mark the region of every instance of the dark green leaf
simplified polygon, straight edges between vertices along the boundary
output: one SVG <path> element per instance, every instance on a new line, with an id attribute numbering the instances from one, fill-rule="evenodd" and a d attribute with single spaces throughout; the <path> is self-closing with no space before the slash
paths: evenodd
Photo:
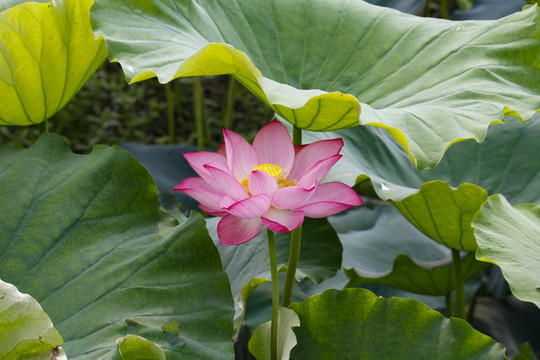
<path id="1" fill-rule="evenodd" d="M 146 170 L 126 151 L 118 147 L 97 146 L 90 155 L 74 155 L 59 136 L 45 133 L 30 149 L 0 147 L 0 202 L 4 205 L 0 211 L 0 272 L 5 280 L 17 285 L 20 290 L 29 293 L 43 306 L 65 341 L 64 347 L 70 359 L 118 359 L 117 339 L 135 334 L 153 343 L 136 342 L 152 353 L 158 345 L 170 358 L 228 359 L 232 357 L 233 304 L 228 280 L 222 269 L 218 253 L 206 230 L 204 219 L 196 212 L 180 224 L 160 207 L 155 185 Z"/>
<path id="2" fill-rule="evenodd" d="M 467 359 L 471 360 L 484 359 L 505 359 L 503 346 L 475 330 L 465 321 L 458 319 L 447 319 L 438 312 L 415 300 L 395 298 L 389 299 L 381 298 L 364 289 L 349 289 L 342 291 L 328 290 L 301 303 L 292 304 L 290 308 L 296 312 L 300 319 L 301 327 L 294 329 L 299 344 L 292 351 L 291 358 L 300 360 L 335 359 L 398 359 L 402 360 L 413 359 Z"/>

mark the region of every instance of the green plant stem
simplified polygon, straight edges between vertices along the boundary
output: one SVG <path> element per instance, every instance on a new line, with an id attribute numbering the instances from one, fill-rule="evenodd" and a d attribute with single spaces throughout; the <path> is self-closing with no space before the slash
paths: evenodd
<path id="1" fill-rule="evenodd" d="M 196 124 L 197 140 L 198 150 L 201 151 L 204 149 L 205 143 L 205 127 L 204 112 L 203 93 L 201 81 L 200 77 L 195 77 L 193 82 L 194 100 L 195 118 Z"/>
<path id="2" fill-rule="evenodd" d="M 231 76 L 229 80 L 229 84 L 228 89 L 223 122 L 223 127 L 227 129 L 231 129 L 233 120 L 234 109 L 236 82 L 235 78 Z"/>
<path id="3" fill-rule="evenodd" d="M 174 105 L 172 93 L 171 88 L 171 83 L 167 83 L 163 86 L 165 87 L 167 102 L 168 126 L 169 144 L 175 144 L 175 124 Z"/>
<path id="4" fill-rule="evenodd" d="M 458 250 L 452 249 L 452 254 L 454 277 L 454 282 L 456 303 L 455 316 L 462 319 L 466 320 L 465 298 L 464 283 L 462 271 L 462 263 L 460 253 Z"/>
<path id="5" fill-rule="evenodd" d="M 302 226 L 301 226 L 291 232 L 291 239 L 289 257 L 285 281 L 281 303 L 281 307 L 288 307 L 292 300 L 292 295 L 298 261 L 300 253 L 302 230 Z M 293 130 L 293 145 L 301 145 L 302 141 L 302 130 L 294 125 Z"/>
<path id="6" fill-rule="evenodd" d="M 272 309 L 271 332 L 271 360 L 277 360 L 277 333 L 278 325 L 279 303 L 279 286 L 277 270 L 276 248 L 275 241 L 274 233 L 267 229 L 268 244 L 270 263 L 271 272 L 272 292 Z"/>
<path id="7" fill-rule="evenodd" d="M 301 145 L 302 143 L 302 129 L 298 128 L 295 125 L 293 128 L 293 145 Z"/>
<path id="8" fill-rule="evenodd" d="M 453 308 L 452 293 L 449 293 L 445 295 L 447 315 L 447 317 L 449 317 L 453 316 L 454 310 Z"/>
<path id="9" fill-rule="evenodd" d="M 445 19 L 449 19 L 448 4 L 448 0 L 440 0 L 441 14 L 440 13 L 441 18 Z"/>
<path id="10" fill-rule="evenodd" d="M 425 2 L 424 13 L 424 17 L 430 17 L 431 13 L 430 9 L 431 1 L 432 0 L 426 0 Z"/>
<path id="11" fill-rule="evenodd" d="M 39 124 L 39 132 L 40 134 L 44 133 L 48 133 L 49 132 L 49 128 L 48 119 L 46 119 L 46 120 Z"/>
<path id="12" fill-rule="evenodd" d="M 301 241 L 302 230 L 302 226 L 301 226 L 291 232 L 291 241 L 290 248 L 289 257 L 285 281 L 283 291 L 281 302 L 281 307 L 288 307 L 292 300 L 293 287 L 295 282 L 295 278 L 298 260 L 299 260 Z"/>

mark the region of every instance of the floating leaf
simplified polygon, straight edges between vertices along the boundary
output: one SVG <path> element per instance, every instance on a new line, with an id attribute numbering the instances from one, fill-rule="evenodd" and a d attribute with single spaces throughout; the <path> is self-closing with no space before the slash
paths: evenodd
<path id="1" fill-rule="evenodd" d="M 294 329 L 298 343 L 291 353 L 291 359 L 349 359 L 353 353 L 354 358 L 365 359 L 466 359 L 472 360 L 483 359 L 504 359 L 504 347 L 476 330 L 466 322 L 457 318 L 447 319 L 438 312 L 415 300 L 395 298 L 389 299 L 381 298 L 364 289 L 348 289 L 343 291 L 328 290 L 301 303 L 292 304 L 290 308 L 296 312 L 300 320 L 301 326 Z"/>
<path id="2" fill-rule="evenodd" d="M 540 308 L 540 279 L 538 275 L 540 271 L 540 260 L 538 256 L 540 252 L 540 205 L 525 204 L 513 207 L 503 195 L 492 195 L 482 207 L 473 222 L 474 232 L 478 242 L 477 258 L 486 258 L 496 262 L 501 268 L 503 275 L 508 282 L 512 293 L 521 300 L 533 302 Z"/>
<path id="3" fill-rule="evenodd" d="M 298 317 L 294 311 L 286 308 L 279 308 L 278 321 L 277 355 L 277 359 L 282 360 L 289 360 L 291 351 L 297 343 L 295 334 L 292 329 L 301 325 Z M 270 352 L 271 346 L 271 322 L 266 322 L 259 327 L 252 336 L 249 342 L 249 351 L 259 360 L 271 360 Z"/>
<path id="4" fill-rule="evenodd" d="M 537 110 L 540 99 L 540 67 L 537 60 L 540 56 L 540 8 L 533 7 L 497 21 L 455 22 L 418 17 L 355 0 L 326 1 L 242 0 L 219 2 L 208 0 L 196 1 L 151 0 L 143 2 L 127 2 L 119 0 L 97 0 L 91 14 L 95 33 L 105 38 L 110 58 L 120 61 L 129 83 L 156 76 L 162 84 L 182 76 L 231 74 L 277 113 L 300 128 L 319 131 L 327 131 L 360 125 L 370 125 L 386 129 L 418 164 L 418 168 L 434 167 L 451 144 L 469 138 L 484 140 L 489 124 L 503 122 L 503 116 L 518 110 L 526 120 Z"/>
<path id="5" fill-rule="evenodd" d="M 32 148 L 25 150 L 18 146 L 0 146 L 0 201 L 3 205 L 0 215 L 0 272 L 5 280 L 17 285 L 20 290 L 29 293 L 42 305 L 65 340 L 64 348 L 70 359 L 91 360 L 112 358 L 118 353 L 117 339 L 135 334 L 149 341 L 137 343 L 152 354 L 158 345 L 171 358 L 229 359 L 233 356 L 232 337 L 234 311 L 229 282 L 221 266 L 219 255 L 208 233 L 203 217 L 195 213 L 180 224 L 160 207 L 155 186 L 147 171 L 126 151 L 118 147 L 97 146 L 90 155 L 75 155 L 67 147 L 64 140 L 54 134 L 44 134 Z M 177 322 L 178 334 L 171 333 Z"/>
<path id="6" fill-rule="evenodd" d="M 106 57 L 106 50 L 102 40 L 95 40 L 91 30 L 89 10 L 94 0 L 57 0 L 48 3 L 38 2 L 26 2 L 8 9 L 0 13 L 0 26 L 2 54 L 0 58 L 0 125 L 28 125 L 40 123 L 58 112 L 84 84 Z"/>
<path id="7" fill-rule="evenodd" d="M 0 355 L 4 359 L 26 359 L 30 360 L 49 359 L 66 360 L 65 354 L 60 346 L 63 342 L 62 338 L 54 327 L 51 321 L 38 302 L 29 295 L 19 292 L 17 288 L 11 284 L 0 281 Z"/>

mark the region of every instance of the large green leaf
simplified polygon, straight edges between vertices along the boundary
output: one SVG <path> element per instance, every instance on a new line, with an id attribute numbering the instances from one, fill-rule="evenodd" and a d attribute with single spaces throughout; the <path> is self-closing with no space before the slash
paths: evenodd
<path id="1" fill-rule="evenodd" d="M 373 209 L 366 207 L 359 208 L 340 216 L 330 218 L 331 223 L 337 231 L 344 248 L 343 254 L 343 267 L 347 276 L 350 280 L 347 286 L 356 286 L 369 283 L 389 286 L 415 293 L 427 295 L 445 295 L 451 293 L 454 288 L 451 251 L 447 248 L 432 241 L 411 225 L 394 207 L 380 206 Z M 463 269 L 465 281 L 471 278 L 485 268 L 487 264 L 477 261 L 471 252 L 464 260 Z"/>
<path id="2" fill-rule="evenodd" d="M 90 25 L 89 10 L 94 0 L 56 0 L 49 3 L 26 2 L 8 9 L 0 13 L 0 45 L 2 52 L 0 59 L 0 125 L 28 125 L 40 123 L 58 112 L 84 84 L 106 57 L 106 50 L 102 40 L 94 40 Z"/>
<path id="3" fill-rule="evenodd" d="M 155 354 L 157 345 L 171 358 L 232 359 L 233 304 L 228 279 L 222 269 L 219 255 L 208 233 L 203 217 L 195 213 L 180 224 L 160 207 L 155 186 L 147 171 L 126 151 L 118 147 L 97 146 L 90 155 L 74 155 L 59 136 L 45 133 L 35 145 L 26 150 L 16 146 L 0 147 L 0 201 L 3 205 L 0 211 L 0 273 L 3 279 L 14 284 L 22 291 L 29 293 L 43 306 L 65 341 L 64 347 L 68 356 L 75 359 L 120 359 L 122 354 L 135 346 Z M 137 341 L 128 335 L 136 335 L 145 339 Z M 138 359 L 125 353 L 122 359 Z"/>
<path id="4" fill-rule="evenodd" d="M 370 125 L 386 129 L 422 168 L 435 166 L 448 146 L 463 139 L 472 138 L 483 141 L 490 123 L 503 121 L 503 115 L 512 113 L 506 106 L 518 111 L 528 120 L 540 103 L 540 83 L 536 80 L 540 75 L 540 8 L 534 7 L 497 21 L 455 22 L 417 17 L 357 0 L 317 1 L 263 0 L 199 1 L 149 0 L 143 1 L 97 0 L 91 14 L 95 33 L 105 38 L 110 58 L 120 61 L 129 83 L 156 76 L 162 84 L 181 76 L 231 74 L 276 112 L 300 128 L 324 131 L 361 125 Z"/>
<path id="5" fill-rule="evenodd" d="M 383 199 L 393 201 L 407 219 L 428 236 L 437 242 L 456 249 L 474 251 L 477 247 L 470 224 L 473 216 L 490 194 L 502 193 L 514 204 L 540 201 L 540 194 L 537 190 L 540 185 L 540 179 L 537 175 L 540 170 L 540 164 L 537 160 L 537 155 L 540 150 L 540 116 L 535 116 L 532 120 L 524 124 L 512 117 L 504 124 L 491 127 L 486 140 L 480 144 L 472 140 L 464 141 L 450 148 L 439 165 L 433 169 L 422 171 L 417 170 L 411 160 L 395 141 L 379 129 L 367 127 L 359 127 L 342 131 L 324 133 L 306 133 L 304 137 L 307 142 L 328 138 L 343 137 L 345 146 L 341 153 L 345 156 L 332 168 L 329 178 L 344 181 L 351 185 L 368 175 L 376 193 Z"/>
<path id="6" fill-rule="evenodd" d="M 0 357 L 3 359 L 26 359 L 30 360 L 47 359 L 66 359 L 64 352 L 60 346 L 63 342 L 62 338 L 53 326 L 52 322 L 36 300 L 26 294 L 20 293 L 16 287 L 0 280 Z"/>
<path id="7" fill-rule="evenodd" d="M 299 315 L 301 326 L 294 329 L 298 343 L 291 353 L 292 359 L 412 359 L 468 359 L 472 360 L 483 359 L 505 359 L 503 346 L 475 330 L 463 320 L 446 318 L 438 312 L 415 300 L 395 298 L 389 299 L 381 298 L 364 289 L 348 289 L 343 291 L 329 290 L 302 303 L 293 304 L 289 307 Z"/>
<path id="8" fill-rule="evenodd" d="M 492 195 L 483 206 L 473 222 L 474 230 L 478 243 L 477 257 L 490 259 L 499 265 L 505 278 L 508 282 L 512 293 L 521 300 L 533 302 L 540 308 L 540 281 L 538 277 L 540 270 L 540 261 L 537 256 L 540 252 L 540 204 L 526 204 L 513 207 L 503 195 Z"/>
<path id="9" fill-rule="evenodd" d="M 250 294 L 260 285 L 270 281 L 270 268 L 266 230 L 262 229 L 258 236 L 246 243 L 239 246 L 220 247 L 217 232 L 217 225 L 220 218 L 209 218 L 207 222 L 209 233 L 218 247 L 221 257 L 224 269 L 227 273 L 231 282 L 231 289 L 236 302 L 236 335 L 239 330 L 245 314 L 246 302 Z M 334 277 L 341 265 L 343 248 L 337 235 L 326 219 L 315 219 L 305 218 L 302 234 L 302 243 L 296 276 L 298 282 L 309 277 L 312 281 L 320 282 L 327 278 Z M 277 263 L 279 270 L 285 270 L 289 257 L 290 233 L 282 233 L 275 236 L 276 242 Z"/>

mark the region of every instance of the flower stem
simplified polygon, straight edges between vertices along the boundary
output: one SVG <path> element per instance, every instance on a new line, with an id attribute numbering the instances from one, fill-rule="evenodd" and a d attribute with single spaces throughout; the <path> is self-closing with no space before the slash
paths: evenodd
<path id="1" fill-rule="evenodd" d="M 452 249 L 452 255 L 454 275 L 454 282 L 456 302 L 455 316 L 462 319 L 466 319 L 465 300 L 464 282 L 463 278 L 462 269 L 462 263 L 459 250 Z"/>
<path id="2" fill-rule="evenodd" d="M 171 89 L 171 83 L 167 83 L 164 85 L 166 94 L 167 102 L 168 127 L 169 144 L 175 144 L 175 121 L 174 108 L 173 97 Z"/>
<path id="3" fill-rule="evenodd" d="M 452 294 L 451 292 L 445 295 L 446 305 L 446 313 L 447 317 L 449 317 L 453 316 L 453 311 L 454 313 L 453 306 Z"/>
<path id="4" fill-rule="evenodd" d="M 299 259 L 301 243 L 302 227 L 301 226 L 291 232 L 291 240 L 288 264 L 282 298 L 281 307 L 288 307 L 292 300 L 293 284 L 294 286 L 297 264 Z M 293 145 L 302 145 L 302 130 L 294 125 L 293 130 Z"/>
<path id="5" fill-rule="evenodd" d="M 39 128 L 39 132 L 40 134 L 47 133 L 49 132 L 49 128 L 48 119 L 45 119 L 41 124 L 40 122 Z"/>
<path id="6" fill-rule="evenodd" d="M 293 128 L 293 145 L 301 145 L 302 143 L 302 129 L 298 128 L 295 125 Z"/>
<path id="7" fill-rule="evenodd" d="M 195 119 L 196 123 L 197 135 L 198 150 L 201 151 L 204 149 L 205 143 L 205 132 L 204 107 L 204 98 L 202 86 L 200 77 L 195 77 L 193 83 L 194 97 Z"/>
<path id="8" fill-rule="evenodd" d="M 271 272 L 272 292 L 272 309 L 271 332 L 271 360 L 277 360 L 277 333 L 278 325 L 279 303 L 279 282 L 277 272 L 277 268 L 276 249 L 274 233 L 267 229 L 268 244 L 270 263 Z"/>
<path id="9" fill-rule="evenodd" d="M 289 258 L 287 269 L 285 282 L 283 292 L 281 306 L 283 307 L 287 307 L 290 305 L 292 298 L 293 287 L 295 280 L 296 271 L 297 265 L 299 259 L 300 251 L 302 230 L 302 226 L 301 226 L 291 232 L 291 240 Z"/>
<path id="10" fill-rule="evenodd" d="M 441 0 L 440 3 L 441 10 L 440 11 L 440 17 L 444 19 L 449 19 L 448 2 L 448 0 Z"/>
<path id="11" fill-rule="evenodd" d="M 234 113 L 235 91 L 237 82 L 234 77 L 231 76 L 229 80 L 229 84 L 227 93 L 227 97 L 224 114 L 223 123 L 223 127 L 227 129 L 231 129 L 232 127 Z"/>

